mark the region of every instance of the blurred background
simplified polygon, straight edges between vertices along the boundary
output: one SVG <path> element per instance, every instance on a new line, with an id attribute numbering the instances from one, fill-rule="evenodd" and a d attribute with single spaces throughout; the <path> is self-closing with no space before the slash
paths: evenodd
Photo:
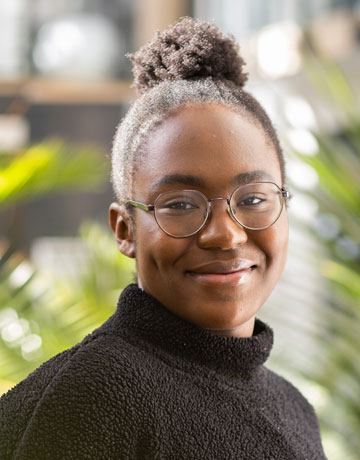
<path id="1" fill-rule="evenodd" d="M 131 69 L 125 53 L 134 51 L 161 29 L 185 15 L 213 21 L 239 41 L 251 77 L 247 87 L 265 107 L 277 128 L 286 155 L 289 188 L 293 196 L 289 209 L 291 231 L 288 263 L 281 281 L 259 316 L 275 328 L 275 344 L 269 366 L 295 384 L 315 407 L 320 421 L 324 446 L 329 460 L 360 460 L 360 109 L 360 0 L 269 0 L 64 0 L 0 0 L 0 395 L 24 377 L 42 362 L 80 340 L 113 313 L 119 293 L 133 279 L 134 263 L 118 254 L 107 225 L 108 206 L 114 198 L 109 182 L 109 156 L 116 127 L 135 95 L 131 87 Z"/>

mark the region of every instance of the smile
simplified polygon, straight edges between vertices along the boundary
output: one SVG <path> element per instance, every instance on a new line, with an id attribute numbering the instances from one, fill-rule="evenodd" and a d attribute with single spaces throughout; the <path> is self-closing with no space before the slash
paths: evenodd
<path id="1" fill-rule="evenodd" d="M 232 286 L 237 286 L 245 283 L 249 280 L 256 265 L 250 261 L 244 259 L 231 262 L 214 262 L 206 264 L 193 270 L 188 271 L 185 273 L 193 279 L 201 284 L 209 285 Z"/>
<path id="2" fill-rule="evenodd" d="M 189 277 L 190 276 L 198 282 L 202 284 L 213 285 L 233 286 L 237 286 L 245 283 L 250 279 L 253 269 L 249 268 L 230 273 L 223 274 L 213 273 L 196 273 L 188 272 Z"/>

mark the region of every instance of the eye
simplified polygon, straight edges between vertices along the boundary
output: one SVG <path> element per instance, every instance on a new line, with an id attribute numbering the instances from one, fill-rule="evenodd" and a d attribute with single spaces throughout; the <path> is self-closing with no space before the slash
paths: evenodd
<path id="1" fill-rule="evenodd" d="M 198 206 L 194 203 L 187 201 L 176 201 L 168 203 L 167 204 L 163 206 L 169 209 L 176 210 L 188 210 L 197 208 Z"/>
<path id="2" fill-rule="evenodd" d="M 257 196 L 253 195 L 251 196 L 249 196 L 237 202 L 237 206 L 251 206 L 258 205 L 265 202 L 266 200 Z"/>
<path id="3" fill-rule="evenodd" d="M 204 206 L 206 210 L 206 202 L 200 194 L 196 192 L 186 191 L 182 191 L 174 192 L 165 193 L 162 195 L 160 195 L 160 199 L 156 201 L 156 211 L 159 215 L 159 213 L 170 216 L 190 215 L 197 214 Z"/>

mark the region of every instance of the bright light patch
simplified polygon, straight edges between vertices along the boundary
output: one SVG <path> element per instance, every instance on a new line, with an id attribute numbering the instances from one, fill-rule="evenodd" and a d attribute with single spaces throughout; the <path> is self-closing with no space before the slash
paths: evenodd
<path id="1" fill-rule="evenodd" d="M 29 361 L 36 359 L 41 355 L 41 351 L 42 341 L 41 337 L 37 334 L 31 334 L 27 336 L 26 336 L 23 341 L 21 347 L 22 354 L 23 358 Z"/>
<path id="2" fill-rule="evenodd" d="M 289 22 L 268 26 L 260 32 L 258 39 L 257 47 L 258 63 L 261 71 L 268 77 L 277 78 L 297 73 L 301 67 L 301 58 L 299 50 L 299 45 L 302 35 L 300 28 L 296 24 Z"/>
<path id="3" fill-rule="evenodd" d="M 36 350 L 41 347 L 42 343 L 42 341 L 41 337 L 37 334 L 31 334 L 26 337 L 25 338 L 21 346 L 22 351 L 26 353 L 30 353 Z"/>
<path id="4" fill-rule="evenodd" d="M 17 312 L 12 308 L 8 307 L 0 311 L 0 329 L 4 328 L 6 326 L 10 323 L 17 321 L 18 317 Z"/>
<path id="5" fill-rule="evenodd" d="M 20 322 L 21 321 L 14 321 L 5 326 L 2 330 L 1 335 L 4 341 L 10 343 L 14 342 L 18 340 L 22 337 L 24 333 L 23 328 Z"/>
<path id="6" fill-rule="evenodd" d="M 291 125 L 295 128 L 302 128 L 310 130 L 313 130 L 317 128 L 317 124 L 314 112 L 311 106 L 304 98 L 296 96 L 287 97 L 284 102 L 284 113 L 287 119 Z"/>
<path id="7" fill-rule="evenodd" d="M 119 58 L 122 54 L 122 42 L 120 33 L 114 22 L 110 18 L 90 13 L 74 13 L 67 16 L 50 21 L 41 27 L 37 34 L 33 48 L 33 58 L 36 69 L 42 74 L 65 78 L 95 79 L 113 76 L 119 64 Z"/>
<path id="8" fill-rule="evenodd" d="M 292 147 L 297 151 L 303 154 L 311 156 L 316 155 L 318 152 L 319 148 L 317 140 L 313 134 L 309 131 L 305 129 L 291 129 L 287 134 L 288 139 Z"/>
<path id="9" fill-rule="evenodd" d="M 316 201 L 312 198 L 307 195 L 301 193 L 297 193 L 291 198 L 289 209 L 289 213 L 293 215 L 300 220 L 306 223 L 312 223 L 318 211 L 318 205 Z"/>
<path id="10" fill-rule="evenodd" d="M 32 268 L 30 264 L 26 262 L 22 262 L 22 263 L 18 265 L 16 269 L 12 272 L 9 278 L 10 283 L 15 287 L 19 287 L 26 283 L 34 273 Z"/>
<path id="11" fill-rule="evenodd" d="M 290 177 L 291 182 L 299 188 L 305 190 L 313 190 L 318 183 L 318 176 L 316 171 L 310 166 L 308 164 L 297 161 L 293 161 L 288 164 L 287 168 L 289 179 Z"/>
<path id="12" fill-rule="evenodd" d="M 49 71 L 58 66 L 64 60 L 72 59 L 75 49 L 86 46 L 83 34 L 78 25 L 68 20 L 64 20 L 63 22 L 59 22 L 56 26 L 51 25 L 45 25 L 41 30 L 41 37 L 43 37 L 43 41 L 35 48 L 34 57 L 35 64 L 39 67 L 43 67 Z"/>
<path id="13" fill-rule="evenodd" d="M 83 34 L 79 26 L 75 23 L 68 20 L 64 20 L 64 22 L 59 22 L 57 26 L 49 29 L 49 41 L 53 42 L 53 43 L 61 53 L 65 56 L 72 54 L 74 48 L 85 45 L 85 42 Z"/>

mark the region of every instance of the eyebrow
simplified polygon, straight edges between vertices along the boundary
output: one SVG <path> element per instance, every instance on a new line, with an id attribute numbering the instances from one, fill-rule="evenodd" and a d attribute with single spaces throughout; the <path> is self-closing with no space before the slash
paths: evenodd
<path id="1" fill-rule="evenodd" d="M 174 185 L 178 184 L 196 187 L 204 187 L 205 184 L 203 180 L 196 176 L 191 175 L 177 174 L 170 174 L 164 176 L 151 187 L 152 191 L 167 185 Z"/>
<path id="2" fill-rule="evenodd" d="M 167 185 L 175 185 L 179 184 L 194 187 L 205 187 L 205 182 L 200 177 L 191 175 L 181 174 L 170 174 L 164 176 L 160 179 L 151 187 L 151 192 Z M 233 177 L 229 184 L 233 186 L 245 184 L 251 182 L 255 180 L 264 179 L 274 181 L 274 179 L 271 175 L 266 172 L 262 170 L 256 170 L 248 172 L 241 173 Z"/>
<path id="3" fill-rule="evenodd" d="M 261 170 L 255 170 L 253 171 L 247 172 L 239 174 L 233 177 L 231 181 L 230 180 L 230 185 L 234 186 L 249 183 L 253 181 L 260 180 L 264 180 L 262 179 L 273 181 L 274 183 L 275 179 L 270 174 L 265 171 Z"/>

